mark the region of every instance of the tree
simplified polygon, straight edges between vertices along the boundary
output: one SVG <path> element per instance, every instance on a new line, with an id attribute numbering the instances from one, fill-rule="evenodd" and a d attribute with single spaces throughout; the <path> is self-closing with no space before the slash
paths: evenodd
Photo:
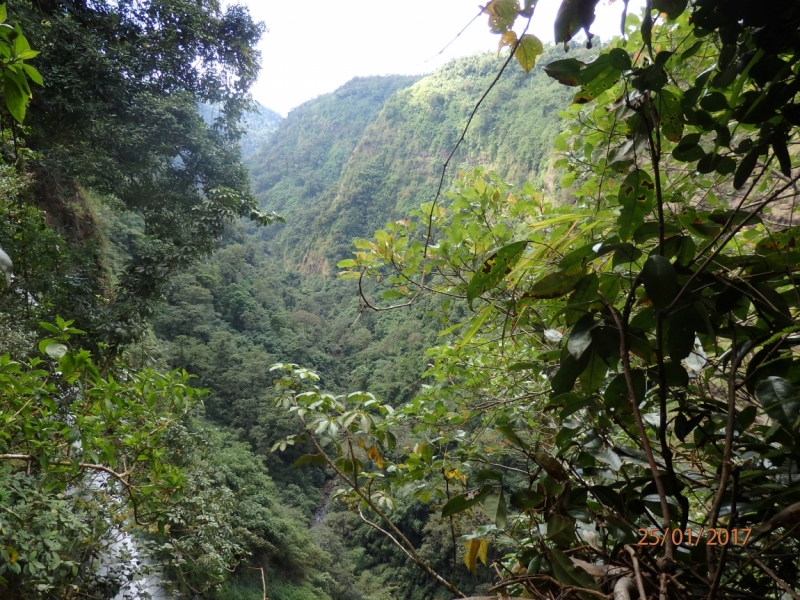
<path id="1" fill-rule="evenodd" d="M 474 311 L 469 321 L 452 324 L 453 342 L 431 350 L 430 386 L 412 402 L 396 411 L 363 394 L 338 397 L 299 387 L 307 374 L 279 381 L 292 392 L 285 401 L 303 420 L 304 432 L 289 441 L 309 440 L 317 452 L 302 461 L 330 465 L 348 486 L 359 510 L 427 571 L 456 595 L 463 595 L 446 579 L 414 559 L 414 547 L 391 522 L 391 497 L 412 487 L 417 498 L 434 502 L 456 533 L 461 515 L 481 504 L 489 522 L 467 533 L 465 561 L 473 573 L 492 542 L 505 557 L 497 589 L 533 598 L 560 595 L 632 597 L 796 597 L 800 487 L 797 482 L 800 399 L 796 230 L 793 226 L 797 181 L 798 5 L 782 13 L 763 11 L 755 2 L 649 2 L 642 19 L 629 15 L 625 35 L 587 64 L 570 57 L 550 63 L 545 71 L 563 84 L 577 88 L 567 132 L 556 142 L 576 204 L 554 207 L 529 185 L 515 190 L 479 170 L 462 176 L 455 191 L 422 206 L 413 220 L 391 223 L 371 240 L 358 240 L 356 258 L 339 263 L 350 278 L 379 277 L 392 285 L 384 297 L 407 299 L 394 305 L 364 297 L 364 304 L 379 311 L 398 308 L 429 294 L 441 295 L 444 314 L 464 302 Z M 511 33 L 516 18 L 530 18 L 536 3 L 496 0 L 486 7 L 491 24 L 524 67 L 526 40 Z M 565 0 L 556 22 L 557 41 L 568 42 L 579 26 L 589 29 L 595 3 Z M 412 449 L 394 447 L 394 434 L 411 429 L 419 441 Z"/>
<path id="2" fill-rule="evenodd" d="M 244 215 L 263 225 L 279 217 L 258 211 L 236 141 L 241 131 L 238 120 L 251 106 L 248 90 L 257 75 L 259 55 L 254 48 L 263 30 L 240 5 L 222 9 L 217 1 L 169 0 L 140 2 L 17 2 L 13 12 L 40 53 L 35 60 L 47 85 L 33 98 L 27 115 L 24 145 L 17 129 L 6 159 L 19 161 L 33 180 L 25 199 L 48 212 L 50 225 L 61 227 L 72 241 L 86 242 L 98 236 L 85 204 L 86 189 L 141 217 L 144 231 L 127 244 L 130 260 L 115 288 L 91 289 L 76 305 L 93 306 L 76 317 L 87 331 L 99 331 L 111 351 L 139 337 L 173 272 L 210 253 L 225 224 Z M 197 112 L 201 101 L 222 106 L 213 128 L 206 125 Z M 92 279 L 110 277 L 97 267 Z M 112 301 L 97 305 L 98 294 Z M 34 271 L 20 263 L 20 273 Z M 5 248 L 13 258 L 17 248 Z"/>

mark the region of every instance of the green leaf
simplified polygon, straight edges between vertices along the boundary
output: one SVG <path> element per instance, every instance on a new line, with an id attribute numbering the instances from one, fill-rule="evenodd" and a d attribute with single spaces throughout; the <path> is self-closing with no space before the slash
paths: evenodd
<path id="1" fill-rule="evenodd" d="M 622 207 L 618 221 L 620 239 L 624 241 L 631 239 L 633 233 L 639 226 L 643 224 L 645 215 L 653 208 L 654 191 L 655 187 L 650 176 L 645 170 L 635 169 L 626 177 L 621 186 L 618 197 L 619 204 Z"/>
<path id="2" fill-rule="evenodd" d="M 758 157 L 758 153 L 754 151 L 751 151 L 742 159 L 735 173 L 733 183 L 735 189 L 740 190 L 752 173 L 757 163 Z"/>
<path id="3" fill-rule="evenodd" d="M 632 69 L 632 63 L 629 54 L 624 50 L 620 48 L 613 48 L 608 53 L 610 64 L 615 68 L 621 71 L 626 71 Z"/>
<path id="4" fill-rule="evenodd" d="M 628 389 L 626 379 L 624 374 L 619 374 L 613 379 L 604 392 L 604 401 L 607 407 L 615 410 L 620 409 L 625 411 L 630 404 Z M 634 369 L 631 373 L 636 399 L 639 404 L 644 400 L 647 387 L 645 373 L 638 369 Z"/>
<path id="5" fill-rule="evenodd" d="M 572 391 L 576 381 L 580 375 L 585 369 L 589 360 L 590 354 L 584 353 L 578 361 L 572 355 L 568 353 L 561 361 L 560 368 L 552 378 L 550 383 L 554 394 L 558 395 Z"/>
<path id="6" fill-rule="evenodd" d="M 27 74 L 29 78 L 40 86 L 44 86 L 44 82 L 42 77 L 38 70 L 32 66 L 27 64 L 23 64 L 22 67 Z"/>
<path id="7" fill-rule="evenodd" d="M 68 347 L 63 344 L 57 343 L 49 343 L 45 349 L 46 354 L 52 358 L 57 360 L 61 359 L 68 351 Z"/>
<path id="8" fill-rule="evenodd" d="M 561 84 L 569 86 L 579 86 L 581 83 L 581 68 L 586 64 L 573 58 L 569 58 L 550 62 L 544 69 L 545 73 L 552 78 L 557 80 Z"/>
<path id="9" fill-rule="evenodd" d="M 594 315 L 590 313 L 581 318 L 575 325 L 570 334 L 567 344 L 567 348 L 570 353 L 576 360 L 580 359 L 584 352 L 592 343 L 591 331 L 601 323 L 595 320 Z"/>
<path id="10" fill-rule="evenodd" d="M 529 73 L 535 65 L 537 59 L 544 51 L 542 42 L 535 35 L 527 34 L 521 37 L 518 47 L 515 52 L 515 57 L 526 73 Z"/>
<path id="11" fill-rule="evenodd" d="M 28 97 L 23 91 L 18 79 L 18 75 L 9 70 L 3 70 L 4 87 L 4 91 L 6 106 L 13 117 L 20 123 L 24 121 L 28 99 Z"/>
<path id="12" fill-rule="evenodd" d="M 663 89 L 658 93 L 657 100 L 657 109 L 659 114 L 661 130 L 664 136 L 669 140 L 673 142 L 678 142 L 683 134 L 684 128 L 681 105 L 679 96 L 674 92 L 667 89 Z"/>
<path id="13" fill-rule="evenodd" d="M 519 241 L 504 246 L 491 255 L 484 263 L 481 269 L 474 274 L 467 288 L 467 297 L 470 308 L 474 300 L 487 290 L 494 287 L 508 274 L 521 257 L 528 242 L 524 241 Z"/>
<path id="14" fill-rule="evenodd" d="M 527 450 L 528 448 L 527 444 L 523 441 L 519 437 L 510 425 L 504 424 L 500 424 L 494 429 L 503 435 L 507 440 L 516 446 L 521 448 Z"/>
<path id="15" fill-rule="evenodd" d="M 482 501 L 493 489 L 491 485 L 486 485 L 477 490 L 473 490 L 453 497 L 446 503 L 442 510 L 442 517 L 446 518 L 470 508 Z"/>
<path id="16" fill-rule="evenodd" d="M 507 507 L 502 489 L 499 489 L 488 495 L 483 502 L 483 506 L 489 519 L 494 522 L 498 529 L 504 529 L 507 517 Z"/>
<path id="17" fill-rule="evenodd" d="M 567 302 L 567 306 L 565 310 L 565 319 L 568 325 L 572 325 L 580 318 L 588 313 L 592 304 L 598 300 L 599 283 L 599 279 L 596 273 L 590 273 L 582 278 L 575 287 Z M 613 299 L 608 300 L 613 302 Z"/>
<path id="18" fill-rule="evenodd" d="M 590 358 L 586 367 L 579 377 L 580 379 L 582 388 L 585 393 L 590 393 L 599 389 L 603 382 L 608 371 L 608 366 L 605 360 L 598 352 L 593 350 L 590 354 Z"/>
<path id="19" fill-rule="evenodd" d="M 613 66 L 610 57 L 606 54 L 602 54 L 596 59 L 581 68 L 580 80 L 584 91 L 584 98 L 588 101 L 593 100 L 598 96 L 613 86 L 619 79 L 621 71 Z"/>
<path id="20" fill-rule="evenodd" d="M 293 463 L 292 467 L 298 468 L 302 466 L 309 465 L 320 467 L 323 467 L 327 465 L 327 462 L 324 455 L 320 453 L 315 454 L 307 454 L 300 457 Z"/>
<path id="21" fill-rule="evenodd" d="M 652 239 L 658 238 L 659 234 L 659 223 L 650 221 L 645 223 L 636 229 L 633 234 L 633 239 L 636 244 L 642 244 Z M 676 234 L 680 232 L 679 228 L 666 222 L 664 226 L 664 231 L 666 235 Z"/>
<path id="22" fill-rule="evenodd" d="M 704 43 L 702 40 L 698 40 L 688 49 L 681 53 L 680 58 L 681 61 L 684 61 L 693 56 L 701 49 Z"/>
<path id="23" fill-rule="evenodd" d="M 772 376 L 759 382 L 756 388 L 756 396 L 767 414 L 772 418 L 788 428 L 793 428 L 800 412 L 800 395 L 797 388 L 788 381 L 780 377 Z"/>
<path id="24" fill-rule="evenodd" d="M 656 309 L 662 309 L 668 306 L 674 299 L 678 290 L 677 274 L 673 265 L 665 257 L 658 255 L 651 255 L 645 263 L 642 272 L 642 278 L 647 295 Z"/>
<path id="25" fill-rule="evenodd" d="M 575 34 L 582 28 L 588 33 L 591 25 L 594 20 L 594 7 L 600 0 L 563 0 L 557 13 L 554 25 L 554 31 L 556 44 L 562 42 L 565 44 L 572 39 Z"/>
<path id="26" fill-rule="evenodd" d="M 666 322 L 665 326 L 667 333 L 667 348 L 669 355 L 673 362 L 678 363 L 690 355 L 693 350 L 698 323 L 698 316 L 694 308 L 690 306 L 682 309 L 673 314 Z"/>
<path id="27" fill-rule="evenodd" d="M 555 513 L 547 520 L 547 539 L 553 541 L 557 546 L 564 547 L 569 547 L 575 537 L 575 522 L 564 516 Z"/>
<path id="28" fill-rule="evenodd" d="M 552 299 L 561 297 L 571 292 L 576 287 L 578 283 L 586 274 L 586 270 L 582 269 L 578 271 L 566 272 L 560 271 L 547 275 L 535 283 L 530 290 L 523 296 L 538 299 Z"/>
<path id="29" fill-rule="evenodd" d="M 700 107 L 709 112 L 716 112 L 730 109 L 729 108 L 727 98 L 720 92 L 713 92 L 700 99 Z"/>
<path id="30" fill-rule="evenodd" d="M 510 504 L 514 507 L 522 511 L 533 509 L 540 505 L 544 500 L 544 496 L 543 496 L 537 492 L 529 490 L 520 490 L 512 494 L 510 498 Z"/>

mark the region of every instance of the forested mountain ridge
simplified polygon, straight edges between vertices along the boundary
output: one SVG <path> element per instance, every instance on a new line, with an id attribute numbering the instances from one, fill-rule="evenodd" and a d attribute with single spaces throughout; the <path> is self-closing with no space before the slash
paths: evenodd
<path id="1" fill-rule="evenodd" d="M 410 210 L 433 197 L 443 164 L 455 145 L 476 103 L 495 77 L 505 59 L 492 53 L 455 60 L 420 81 L 404 78 L 398 90 L 371 106 L 371 112 L 364 112 L 354 101 L 368 85 L 390 85 L 393 79 L 354 80 L 330 96 L 324 96 L 293 111 L 272 138 L 248 160 L 257 199 L 265 209 L 278 211 L 288 217 L 286 224 L 265 231 L 271 254 L 281 257 L 290 268 L 330 275 L 337 261 L 352 254 L 352 239 L 368 236 L 388 220 L 403 218 Z M 546 76 L 539 66 L 527 75 L 513 64 L 486 98 L 450 168 L 448 178 L 454 177 L 460 168 L 482 164 L 518 184 L 529 180 L 556 193 L 558 186 L 546 176 L 551 160 L 550 148 L 560 129 L 558 113 L 569 104 L 569 93 Z M 337 121 L 321 118 L 309 132 L 309 112 L 340 113 L 349 126 L 345 138 Z M 586 50 L 576 49 L 577 56 L 590 55 Z M 548 57 L 557 55 L 558 50 L 550 47 Z M 291 147 L 286 140 L 298 140 Z"/>

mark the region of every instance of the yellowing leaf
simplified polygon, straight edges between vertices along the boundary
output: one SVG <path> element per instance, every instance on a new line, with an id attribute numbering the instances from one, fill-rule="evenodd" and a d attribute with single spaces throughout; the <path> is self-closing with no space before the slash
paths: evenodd
<path id="1" fill-rule="evenodd" d="M 527 34 L 522 37 L 518 46 L 515 52 L 515 57 L 526 73 L 529 73 L 535 65 L 537 59 L 543 52 L 543 44 L 535 35 Z"/>
<path id="2" fill-rule="evenodd" d="M 467 549 L 464 559 L 465 565 L 475 577 L 477 573 L 477 561 L 479 557 L 481 561 L 485 566 L 487 562 L 488 543 L 486 539 L 476 539 L 478 538 L 466 541 Z"/>
<path id="3" fill-rule="evenodd" d="M 503 33 L 500 37 L 498 48 L 499 50 L 505 47 L 510 46 L 514 46 L 517 41 L 517 37 L 515 31 L 508 31 Z"/>
<path id="4" fill-rule="evenodd" d="M 377 463 L 378 468 L 383 468 L 384 458 L 380 454 L 377 447 L 373 446 L 368 449 L 367 454 L 369 458 Z"/>

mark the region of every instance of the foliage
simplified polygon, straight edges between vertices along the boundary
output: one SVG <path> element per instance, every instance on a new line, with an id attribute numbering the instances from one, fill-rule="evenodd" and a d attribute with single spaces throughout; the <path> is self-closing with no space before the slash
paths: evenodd
<path id="1" fill-rule="evenodd" d="M 282 380 L 289 409 L 300 417 L 304 431 L 284 443 L 310 441 L 314 451 L 299 461 L 328 464 L 348 487 L 353 506 L 368 512 L 412 561 L 456 595 L 463 593 L 416 554 L 416 546 L 397 529 L 389 511 L 396 496 L 409 492 L 442 508 L 442 518 L 451 520 L 481 504 L 486 523 L 466 532 L 468 568 L 474 571 L 488 538 L 508 560 L 497 588 L 533 598 L 555 593 L 628 597 L 639 587 L 642 596 L 777 597 L 799 585 L 796 557 L 798 410 L 796 231 L 792 226 L 797 176 L 795 151 L 796 22 L 757 9 L 754 3 L 720 3 L 709 0 L 693 4 L 691 24 L 684 3 L 659 3 L 668 16 L 628 17 L 627 37 L 587 64 L 571 57 L 545 66 L 550 77 L 579 88 L 567 116 L 574 124 L 557 142 L 576 198 L 575 206 L 553 206 L 532 187 L 511 188 L 479 170 L 464 176 L 446 205 L 424 204 L 412 220 L 391 223 L 371 240 L 358 240 L 356 258 L 339 263 L 353 278 L 372 277 L 392 284 L 383 297 L 390 303 L 430 295 L 443 297 L 443 315 L 467 300 L 476 312 L 444 332 L 459 333 L 454 342 L 430 350 L 432 384 L 411 402 L 393 411 L 368 394 L 333 395 L 302 386 L 312 375 L 292 367 Z M 591 25 L 568 0 L 556 21 L 568 40 L 577 24 Z M 397 448 L 392 434 L 411 427 L 419 439 L 414 448 Z"/>
<path id="2" fill-rule="evenodd" d="M 6 23 L 7 17 L 7 6 L 5 2 L 0 7 L 0 53 L 2 61 L 3 93 L 6 109 L 18 123 L 22 123 L 24 119 L 30 97 L 32 96 L 29 79 L 39 85 L 43 85 L 43 80 L 37 69 L 25 61 L 36 57 L 40 53 L 31 48 L 19 25 L 13 27 Z"/>
<path id="3" fill-rule="evenodd" d="M 20 25 L 40 54 L 34 58 L 42 77 L 33 68 L 23 71 L 37 83 L 47 82 L 29 105 L 23 138 L 15 128 L 12 138 L 4 139 L 3 156 L 5 163 L 12 163 L 31 181 L 18 201 L 47 210 L 48 227 L 59 229 L 68 242 L 86 243 L 93 270 L 80 262 L 72 265 L 76 278 L 84 277 L 85 294 L 72 315 L 91 336 L 90 345 L 98 352 L 97 337 L 107 344 L 107 354 L 140 337 L 173 272 L 210 253 L 226 222 L 247 215 L 257 224 L 269 224 L 280 217 L 256 209 L 236 140 L 241 131 L 237 122 L 251 105 L 247 91 L 258 71 L 258 53 L 253 49 L 263 29 L 239 6 L 222 10 L 216 2 L 84 2 L 22 2 L 15 4 L 13 17 L 21 22 L 13 34 L 3 29 L 16 46 L 8 68 L 22 73 L 18 56 L 33 57 L 18 29 Z M 91 214 L 89 196 L 99 197 L 120 209 L 138 214 L 144 227 L 127 249 L 131 259 L 118 277 L 102 272 L 101 238 Z M 213 127 L 207 126 L 197 113 L 200 101 L 220 104 L 222 113 Z M 24 244 L 5 248 L 16 263 L 26 251 Z M 113 276 L 116 286 L 107 285 Z"/>

